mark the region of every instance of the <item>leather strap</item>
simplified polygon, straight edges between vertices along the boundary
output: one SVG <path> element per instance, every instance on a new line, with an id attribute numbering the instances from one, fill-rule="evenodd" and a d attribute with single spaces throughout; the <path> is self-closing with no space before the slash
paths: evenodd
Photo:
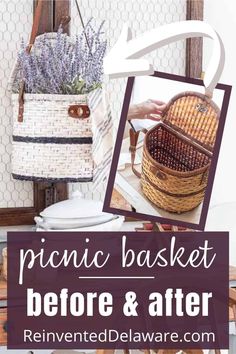
<path id="1" fill-rule="evenodd" d="M 36 38 L 38 32 L 39 24 L 42 12 L 43 0 L 38 0 L 37 8 L 36 9 L 33 24 L 31 33 L 30 38 L 29 44 L 26 49 L 27 53 L 30 53 L 31 50 Z M 26 83 L 22 82 L 19 92 L 19 97 L 18 99 L 19 103 L 18 118 L 18 122 L 23 122 L 24 106 L 24 98 L 25 84 Z"/>
<path id="2" fill-rule="evenodd" d="M 88 106 L 83 104 L 79 105 L 73 105 L 69 106 L 68 110 L 68 114 L 70 117 L 79 119 L 88 118 L 90 115 L 90 110 Z"/>
<path id="3" fill-rule="evenodd" d="M 30 52 L 33 45 L 35 41 L 38 31 L 40 20 L 42 14 L 43 0 L 38 0 L 37 9 L 36 7 L 35 14 L 32 29 L 29 43 L 28 50 Z"/>
<path id="4" fill-rule="evenodd" d="M 136 132 L 132 127 L 129 132 L 130 138 L 130 147 L 129 149 L 131 153 L 131 167 L 134 174 L 139 178 L 141 178 L 141 174 L 135 167 L 135 160 L 137 148 L 137 145 L 140 132 L 143 132 L 145 135 L 147 132 L 146 128 Z"/>

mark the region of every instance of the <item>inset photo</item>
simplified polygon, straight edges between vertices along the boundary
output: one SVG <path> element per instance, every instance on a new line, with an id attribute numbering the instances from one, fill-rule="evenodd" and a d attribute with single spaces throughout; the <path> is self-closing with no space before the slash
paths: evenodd
<path id="1" fill-rule="evenodd" d="M 104 205 L 104 210 L 144 220 L 151 220 L 198 229 L 204 229 L 214 178 L 231 90 L 229 85 L 217 84 L 212 96 L 206 93 L 202 80 L 183 77 L 159 72 L 151 76 L 129 78 L 122 110 L 120 123 Z M 121 209 L 114 199 L 114 188 L 122 196 L 130 208 Z"/>

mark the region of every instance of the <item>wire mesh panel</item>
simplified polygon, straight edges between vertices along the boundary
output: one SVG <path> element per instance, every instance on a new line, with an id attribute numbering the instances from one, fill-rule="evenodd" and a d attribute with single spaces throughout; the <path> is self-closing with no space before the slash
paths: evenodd
<path id="1" fill-rule="evenodd" d="M 32 25 L 33 0 L 0 0 L 0 79 L 1 83 L 0 90 L 0 208 L 31 207 L 33 204 L 33 186 L 31 182 L 14 181 L 11 176 L 11 153 L 12 115 L 12 107 L 10 98 L 10 94 L 7 90 L 7 85 L 11 70 L 14 64 L 22 38 L 28 40 Z"/>
<path id="2" fill-rule="evenodd" d="M 186 0 L 93 0 L 78 0 L 78 1 L 85 24 L 92 16 L 98 25 L 105 19 L 104 31 L 108 39 L 108 51 L 115 44 L 121 32 L 124 23 L 128 23 L 132 30 L 132 34 L 133 38 L 146 31 L 168 23 L 184 20 L 186 19 Z M 153 64 L 156 70 L 181 75 L 185 75 L 185 58 L 186 54 L 185 41 L 179 41 L 154 51 L 145 57 Z M 105 87 L 108 93 L 113 117 L 116 126 L 118 125 L 126 84 L 126 79 L 116 79 L 105 82 Z M 76 7 L 75 0 L 72 0 L 71 7 L 71 34 L 74 35 L 82 30 Z M 96 192 L 96 194 L 92 193 L 92 187 L 88 185 L 71 185 L 69 190 L 78 189 L 89 197 L 99 198 L 103 198 L 105 186 L 101 186 L 101 190 Z"/>

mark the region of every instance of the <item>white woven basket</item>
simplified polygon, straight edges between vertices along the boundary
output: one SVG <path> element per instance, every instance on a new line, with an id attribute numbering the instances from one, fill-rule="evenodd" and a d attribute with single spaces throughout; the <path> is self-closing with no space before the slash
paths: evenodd
<path id="1" fill-rule="evenodd" d="M 88 105 L 88 95 L 24 94 L 24 114 L 22 123 L 18 121 L 18 111 L 19 107 L 18 98 L 18 94 L 12 93 L 13 115 L 13 133 L 12 172 L 13 178 L 23 180 L 46 181 L 88 182 L 93 180 L 92 134 L 91 115 L 87 118 L 77 119 L 70 117 L 68 113 L 68 108 L 72 105 Z M 9 81 L 9 88 L 14 92 L 19 76 L 19 70 L 16 62 Z M 47 36 L 47 40 L 52 41 L 56 39 L 56 33 L 49 33 L 43 36 Z M 37 43 L 41 36 L 37 36 L 33 50 L 37 50 Z M 70 38 L 66 36 L 72 45 Z"/>
<path id="2" fill-rule="evenodd" d="M 13 112 L 13 140 L 12 163 L 12 174 L 15 179 L 44 181 L 42 180 L 81 182 L 92 181 L 93 175 L 92 140 L 91 117 L 84 119 L 74 119 L 68 115 L 68 106 L 76 104 L 87 104 L 87 95 L 61 95 L 39 94 L 25 94 L 24 99 L 24 117 L 23 122 L 18 122 L 18 94 L 12 94 Z"/>

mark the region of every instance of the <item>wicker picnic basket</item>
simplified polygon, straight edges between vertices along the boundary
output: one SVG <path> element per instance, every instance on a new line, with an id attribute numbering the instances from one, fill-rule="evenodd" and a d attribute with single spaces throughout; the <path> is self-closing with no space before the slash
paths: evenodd
<path id="1" fill-rule="evenodd" d="M 141 174 L 135 169 L 134 164 L 136 146 L 139 132 L 130 131 L 132 166 L 134 173 L 141 178 L 141 184 L 144 195 L 153 203 L 166 211 L 180 213 L 192 210 L 202 202 L 207 184 L 212 154 L 216 137 L 220 111 L 216 104 L 209 98 L 202 94 L 195 92 L 184 92 L 176 96 L 171 99 L 162 115 L 160 122 L 150 130 L 146 132 L 143 148 L 142 170 Z"/>

